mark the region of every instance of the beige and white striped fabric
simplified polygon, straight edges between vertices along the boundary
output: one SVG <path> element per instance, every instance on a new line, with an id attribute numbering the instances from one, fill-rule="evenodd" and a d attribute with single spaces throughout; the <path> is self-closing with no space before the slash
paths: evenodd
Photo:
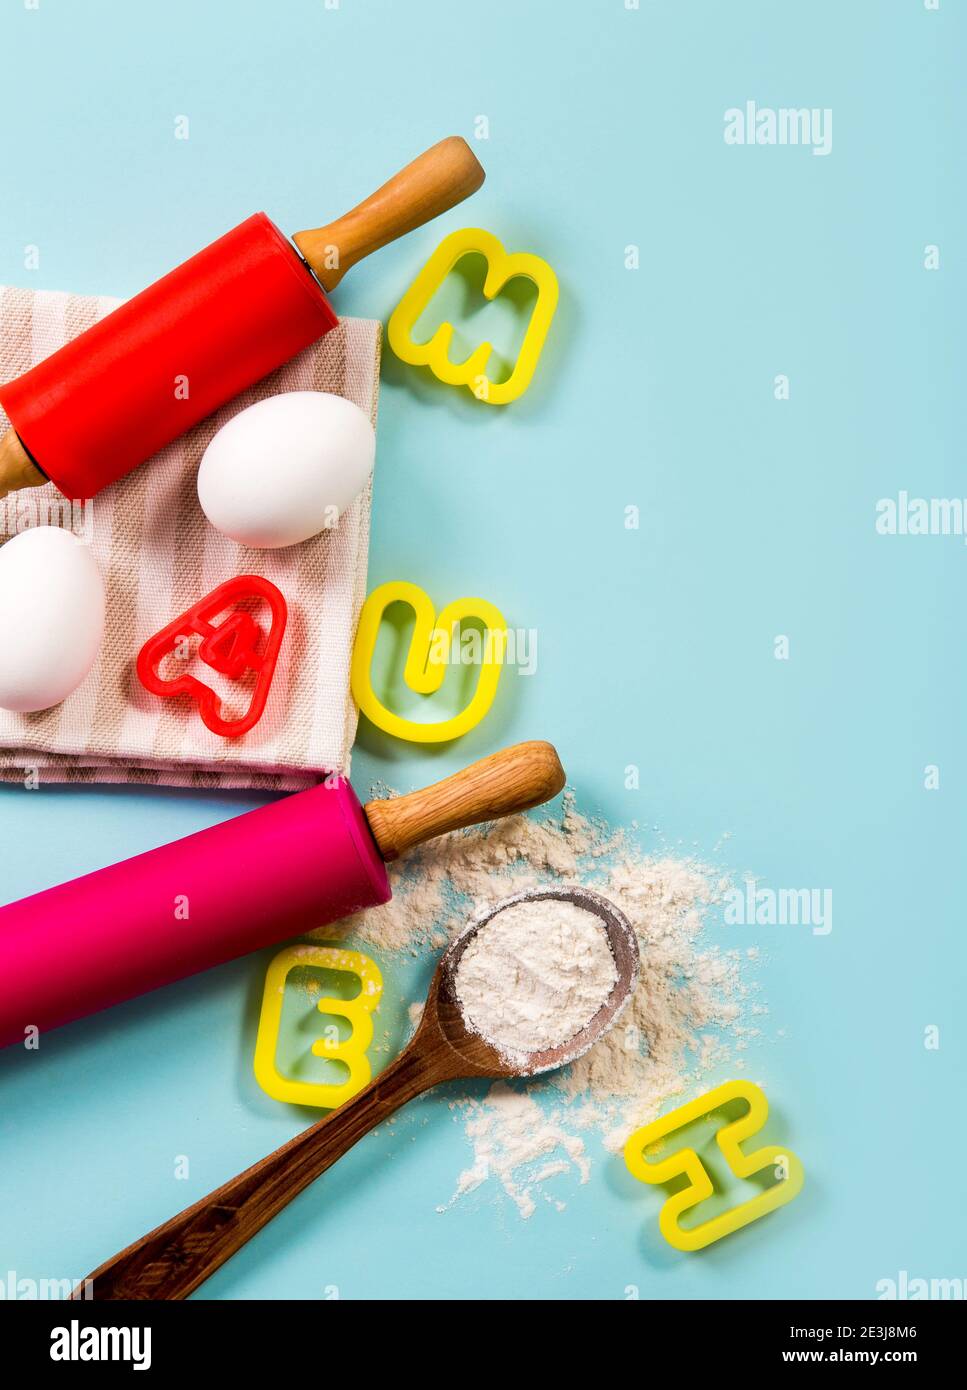
<path id="1" fill-rule="evenodd" d="M 347 772 L 357 716 L 348 688 L 352 637 L 365 592 L 371 495 L 369 487 L 333 529 L 301 545 L 278 551 L 252 551 L 227 539 L 210 526 L 198 505 L 195 478 L 201 455 L 217 428 L 246 405 L 279 391 L 309 389 L 339 393 L 359 405 L 376 424 L 381 325 L 374 321 L 349 320 L 130 475 L 84 504 L 68 504 L 51 484 L 0 498 L 0 541 L 37 524 L 67 525 L 91 545 L 105 582 L 107 601 L 106 635 L 97 664 L 83 685 L 58 708 L 31 716 L 0 710 L 0 781 L 131 782 L 184 786 L 296 790 L 331 772 Z M 144 641 L 225 580 L 243 573 L 261 574 L 281 588 L 289 607 L 289 622 L 265 715 L 250 733 L 235 741 L 210 734 L 186 698 L 160 699 L 143 691 L 134 672 L 133 660 Z M 117 300 L 0 287 L 0 380 L 14 378 L 116 307 Z"/>

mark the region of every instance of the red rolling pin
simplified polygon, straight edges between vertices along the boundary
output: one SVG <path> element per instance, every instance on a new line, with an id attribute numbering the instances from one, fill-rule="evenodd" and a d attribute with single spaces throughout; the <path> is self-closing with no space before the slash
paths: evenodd
<path id="1" fill-rule="evenodd" d="M 69 499 L 88 498 L 130 471 L 233 397 L 290 359 L 338 324 L 327 295 L 356 261 L 461 202 L 481 185 L 485 173 L 463 138 L 451 136 L 426 151 L 361 204 L 333 224 L 296 234 L 294 246 L 263 212 L 255 214 L 20 377 L 0 387 L 0 402 L 12 426 L 0 441 L 0 498 L 19 488 L 53 481 Z"/>
<path id="2" fill-rule="evenodd" d="M 454 829 L 520 811 L 548 800 L 563 788 L 565 775 L 552 745 L 530 741 L 500 751 L 429 787 L 399 798 L 374 801 L 362 808 L 345 779 L 298 793 L 175 842 L 0 908 L 0 1047 L 23 1041 L 35 1030 L 45 1031 L 256 949 L 295 936 L 389 899 L 390 889 L 384 865 L 416 845 Z"/>

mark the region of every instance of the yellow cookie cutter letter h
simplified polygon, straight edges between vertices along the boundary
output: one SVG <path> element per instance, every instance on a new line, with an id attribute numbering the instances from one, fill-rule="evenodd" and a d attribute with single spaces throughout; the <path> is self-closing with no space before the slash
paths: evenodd
<path id="1" fill-rule="evenodd" d="M 682 1251 L 697 1251 L 792 1200 L 801 1189 L 804 1177 L 801 1161 L 785 1147 L 765 1146 L 748 1155 L 741 1150 L 742 1142 L 762 1129 L 768 1114 L 768 1101 L 760 1088 L 749 1081 L 735 1080 L 724 1084 L 632 1133 L 625 1147 L 625 1161 L 631 1174 L 647 1184 L 665 1184 L 682 1175 L 688 1178 L 688 1184 L 664 1203 L 659 1216 L 659 1228 L 669 1244 Z M 748 1102 L 748 1112 L 720 1128 L 716 1135 L 718 1145 L 733 1174 L 743 1180 L 772 1167 L 784 1175 L 760 1194 L 726 1212 L 688 1229 L 679 1224 L 679 1216 L 714 1194 L 714 1184 L 700 1156 L 691 1148 L 681 1148 L 662 1160 L 648 1160 L 644 1151 L 678 1130 L 738 1099 Z"/>
<path id="2" fill-rule="evenodd" d="M 519 397 L 531 383 L 558 300 L 558 280 L 549 263 L 531 253 L 507 253 L 499 240 L 492 234 L 480 228 L 466 228 L 452 233 L 436 248 L 394 310 L 387 327 L 389 343 L 398 358 L 413 365 L 427 365 L 439 380 L 450 385 L 465 385 L 479 399 L 490 404 L 505 404 Z M 488 266 L 482 294 L 492 301 L 509 281 L 520 276 L 532 280 L 539 293 L 510 376 L 505 381 L 496 383 L 487 376 L 487 365 L 493 350 L 489 342 L 482 343 L 462 362 L 455 363 L 449 356 L 454 330 L 450 322 L 442 322 L 427 343 L 416 343 L 412 331 L 436 291 L 464 255 L 483 254 Z"/>
<path id="3" fill-rule="evenodd" d="M 480 598 L 460 598 L 447 605 L 436 615 L 433 602 L 426 592 L 414 584 L 397 580 L 378 587 L 367 597 L 360 615 L 351 662 L 351 690 L 358 707 L 376 726 L 396 737 L 411 741 L 434 743 L 452 740 L 472 729 L 488 712 L 496 693 L 507 644 L 506 622 L 496 606 Z M 462 620 L 470 617 L 482 622 L 486 630 L 477 688 L 467 707 L 454 717 L 434 723 L 409 720 L 392 712 L 379 699 L 371 687 L 371 667 L 383 613 L 394 602 L 405 602 L 415 613 L 415 627 L 404 669 L 404 682 L 418 694 L 433 694 L 439 690 L 446 674 L 454 631 Z"/>

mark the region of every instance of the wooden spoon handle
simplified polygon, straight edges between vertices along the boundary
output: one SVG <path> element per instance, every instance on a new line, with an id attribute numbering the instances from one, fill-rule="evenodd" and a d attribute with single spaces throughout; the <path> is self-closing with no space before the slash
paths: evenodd
<path id="1" fill-rule="evenodd" d="M 101 1265 L 75 1290 L 74 1299 L 129 1300 L 179 1300 L 187 1297 L 297 1195 L 369 1131 L 411 1099 L 453 1073 L 453 1065 L 434 1068 L 432 1058 L 425 1055 L 416 1038 L 365 1090 L 291 1141 Z"/>
<path id="2" fill-rule="evenodd" d="M 484 182 L 485 172 L 462 137 L 452 136 L 439 142 L 411 162 L 362 203 L 330 225 L 297 233 L 293 239 L 325 289 L 332 290 L 350 267 L 365 256 L 432 219 L 464 200 Z"/>
<path id="3" fill-rule="evenodd" d="M 554 746 L 544 741 L 531 741 L 505 748 L 428 787 L 398 798 L 368 802 L 364 810 L 382 857 L 389 862 L 416 845 L 447 832 L 531 808 L 546 801 L 562 790 L 566 777 Z"/>

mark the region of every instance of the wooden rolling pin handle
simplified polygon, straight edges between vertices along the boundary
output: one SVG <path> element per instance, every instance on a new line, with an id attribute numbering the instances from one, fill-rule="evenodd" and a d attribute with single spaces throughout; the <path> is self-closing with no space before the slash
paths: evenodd
<path id="1" fill-rule="evenodd" d="M 320 228 L 298 232 L 293 239 L 327 291 L 331 291 L 356 261 L 445 212 L 472 194 L 483 182 L 486 174 L 464 139 L 453 135 L 435 144 L 394 176 L 377 191 L 337 221 Z"/>
<path id="2" fill-rule="evenodd" d="M 0 440 L 0 500 L 10 493 L 26 487 L 41 486 L 49 481 L 33 462 L 14 430 L 9 428 Z"/>
<path id="3" fill-rule="evenodd" d="M 506 748 L 479 761 L 440 782 L 401 797 L 369 802 L 363 808 L 380 852 L 386 861 L 392 861 L 413 847 L 444 833 L 528 809 L 552 798 L 564 788 L 565 774 L 554 746 L 544 741 L 530 741 Z"/>

